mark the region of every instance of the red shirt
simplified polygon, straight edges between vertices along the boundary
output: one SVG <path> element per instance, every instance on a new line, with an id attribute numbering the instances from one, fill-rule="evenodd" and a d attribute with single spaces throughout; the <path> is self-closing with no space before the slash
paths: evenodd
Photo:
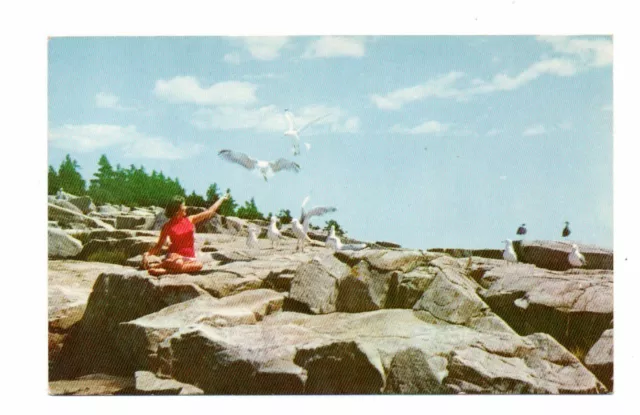
<path id="1" fill-rule="evenodd" d="M 167 228 L 166 230 L 171 242 L 167 253 L 176 253 L 182 256 L 193 258 L 195 258 L 194 241 L 194 232 L 195 228 L 192 222 L 186 217 L 180 218 L 182 219 L 171 220 L 166 224 Z"/>

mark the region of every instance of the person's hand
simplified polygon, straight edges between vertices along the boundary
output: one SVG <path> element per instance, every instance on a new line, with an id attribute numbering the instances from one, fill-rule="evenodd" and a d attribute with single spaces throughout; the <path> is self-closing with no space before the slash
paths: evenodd
<path id="1" fill-rule="evenodd" d="M 222 201 L 226 201 L 227 200 L 231 197 L 229 193 L 225 193 L 221 198 Z"/>
<path id="2" fill-rule="evenodd" d="M 146 253 L 143 253 L 142 261 L 142 265 L 143 269 L 148 270 L 149 268 L 148 253 L 144 252 Z"/>

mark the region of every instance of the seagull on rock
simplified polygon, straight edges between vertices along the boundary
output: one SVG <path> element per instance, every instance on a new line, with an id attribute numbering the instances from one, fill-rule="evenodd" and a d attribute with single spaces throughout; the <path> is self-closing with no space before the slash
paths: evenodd
<path id="1" fill-rule="evenodd" d="M 292 229 L 293 233 L 294 233 L 298 240 L 296 251 L 300 250 L 304 253 L 304 248 L 305 242 L 313 242 L 308 236 L 304 230 L 304 228 L 296 218 L 291 220 Z"/>
<path id="2" fill-rule="evenodd" d="M 526 226 L 527 225 L 523 223 L 517 230 L 517 235 L 525 235 L 527 231 Z"/>
<path id="3" fill-rule="evenodd" d="M 272 215 L 270 219 L 270 224 L 268 228 L 267 233 L 268 239 L 270 239 L 272 243 L 272 247 L 273 249 L 276 244 L 279 244 L 281 238 L 283 238 L 283 237 L 280 231 L 277 227 L 277 217 Z"/>
<path id="4" fill-rule="evenodd" d="M 258 238 L 259 230 L 253 226 L 249 226 L 248 229 L 248 236 L 246 242 L 247 247 L 251 249 L 259 249 Z"/>
<path id="5" fill-rule="evenodd" d="M 300 166 L 296 163 L 283 158 L 281 158 L 275 161 L 266 161 L 254 159 L 246 154 L 225 149 L 218 152 L 219 156 L 226 160 L 240 165 L 249 170 L 252 170 L 263 176 L 265 182 L 277 172 L 284 170 L 299 172 Z"/>
<path id="6" fill-rule="evenodd" d="M 569 223 L 567 220 L 565 223 L 565 226 L 562 232 L 562 236 L 564 237 L 568 237 L 571 233 L 571 230 L 569 228 Z"/>
<path id="7" fill-rule="evenodd" d="M 313 208 L 307 212 L 304 208 L 311 196 L 307 196 L 303 201 L 301 208 L 301 217 L 300 221 L 302 222 L 303 228 L 305 234 L 309 232 L 310 221 L 313 216 L 321 216 L 327 213 L 335 212 L 337 210 L 335 207 L 323 206 Z"/>
<path id="8" fill-rule="evenodd" d="M 325 242 L 326 245 L 336 251 L 351 250 L 360 250 L 365 248 L 368 246 L 365 244 L 342 244 L 340 238 L 336 236 L 335 231 L 335 227 L 332 225 L 330 229 L 329 234 Z"/>
<path id="9" fill-rule="evenodd" d="M 505 248 L 503 252 L 503 258 L 508 262 L 513 263 L 517 263 L 518 261 L 513 245 L 512 240 L 508 239 L 504 241 L 501 242 L 505 243 Z"/>
<path id="10" fill-rule="evenodd" d="M 330 114 L 326 114 L 315 119 L 309 122 L 300 128 L 296 130 L 292 113 L 287 109 L 285 109 L 285 116 L 288 122 L 288 129 L 284 133 L 285 137 L 286 136 L 292 137 L 293 141 L 293 146 L 292 150 L 294 155 L 300 155 L 300 147 L 299 149 L 300 139 L 299 134 L 305 129 L 312 124 L 328 116 Z M 309 143 L 304 143 L 308 151 L 311 147 Z"/>
<path id="11" fill-rule="evenodd" d="M 581 267 L 586 265 L 586 260 L 583 254 L 579 252 L 578 246 L 576 244 L 572 244 L 572 250 L 570 254 L 568 256 L 568 260 L 570 264 L 574 267 Z"/>

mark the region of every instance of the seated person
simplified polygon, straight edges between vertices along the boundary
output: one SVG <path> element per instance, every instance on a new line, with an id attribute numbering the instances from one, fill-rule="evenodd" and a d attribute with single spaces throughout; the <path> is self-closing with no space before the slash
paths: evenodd
<path id="1" fill-rule="evenodd" d="M 223 202 L 229 198 L 228 193 L 214 203 L 210 208 L 203 212 L 190 216 L 186 215 L 185 199 L 178 195 L 170 201 L 165 210 L 165 215 L 170 219 L 162 228 L 158 241 L 149 251 L 143 254 L 142 265 L 151 275 L 157 276 L 165 274 L 172 274 L 196 272 L 202 269 L 203 264 L 196 259 L 194 244 L 195 224 L 211 218 Z M 171 241 L 166 257 L 160 262 L 153 264 L 149 263 L 148 255 L 159 255 L 167 238 Z"/>

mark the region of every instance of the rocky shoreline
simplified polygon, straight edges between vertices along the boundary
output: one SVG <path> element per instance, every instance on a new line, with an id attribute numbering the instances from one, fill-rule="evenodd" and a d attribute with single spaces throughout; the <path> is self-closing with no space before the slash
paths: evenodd
<path id="1" fill-rule="evenodd" d="M 164 216 L 159 208 L 133 209 L 115 206 L 94 206 L 90 200 L 49 200 L 49 365 L 50 395 L 173 394 L 593 394 L 613 392 L 613 252 L 596 247 L 580 246 L 590 265 L 587 269 L 574 269 L 563 263 L 570 246 L 558 241 L 518 241 L 516 249 L 523 263 L 508 264 L 492 250 L 410 250 L 387 243 L 374 243 L 362 251 L 336 253 L 324 246 L 322 232 L 312 233 L 313 244 L 303 253 L 295 251 L 296 240 L 289 238 L 273 249 L 263 230 L 259 251 L 246 249 L 247 220 L 217 216 L 197 230 L 196 248 L 205 265 L 200 273 L 153 277 L 139 269 L 141 254 L 155 242 Z M 266 223 L 254 221 L 253 225 L 265 229 Z"/>

